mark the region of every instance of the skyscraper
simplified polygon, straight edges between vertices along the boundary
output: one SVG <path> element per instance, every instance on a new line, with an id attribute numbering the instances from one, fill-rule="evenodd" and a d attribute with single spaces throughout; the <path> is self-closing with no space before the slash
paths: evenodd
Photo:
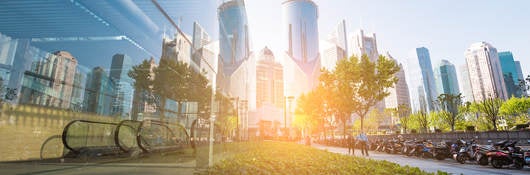
<path id="1" fill-rule="evenodd" d="M 289 83 L 285 85 L 285 94 L 289 96 L 294 96 L 296 97 L 303 93 L 310 91 L 317 84 L 321 63 L 319 51 L 318 18 L 318 7 L 312 0 L 288 0 L 282 3 L 282 9 L 285 37 L 287 45 L 286 50 L 283 56 L 284 72 L 284 80 Z"/>
<path id="2" fill-rule="evenodd" d="M 111 68 L 110 73 L 110 79 L 114 82 L 116 89 L 116 96 L 113 100 L 112 109 L 112 114 L 121 116 L 124 119 L 130 119 L 132 106 L 132 101 L 134 92 L 134 88 L 132 87 L 133 81 L 127 74 L 132 68 L 132 64 L 131 59 L 127 55 L 121 54 L 115 54 L 112 58 Z"/>
<path id="3" fill-rule="evenodd" d="M 232 0 L 222 3 L 218 8 L 219 30 L 219 35 L 220 59 L 222 60 L 223 70 L 224 73 L 229 76 L 235 71 L 244 60 L 248 59 L 250 53 L 249 48 L 249 38 L 247 16 L 244 0 Z"/>
<path id="4" fill-rule="evenodd" d="M 275 61 L 274 56 L 271 50 L 266 47 L 258 54 L 258 58 L 256 66 L 256 98 L 257 108 L 259 108 L 266 104 L 270 104 L 275 106 L 281 110 L 284 106 L 284 91 L 283 84 L 284 86 L 283 77 L 283 68 L 281 64 Z"/>
<path id="5" fill-rule="evenodd" d="M 459 67 L 459 74 L 458 74 L 460 79 L 459 80 L 461 87 L 460 89 L 462 89 L 463 101 L 466 102 L 472 102 L 474 101 L 472 89 L 470 80 L 469 75 L 467 64 L 464 64 Z"/>
<path id="6" fill-rule="evenodd" d="M 321 56 L 321 66 L 329 70 L 333 70 L 337 62 L 342 59 L 348 57 L 346 27 L 345 20 L 342 20 L 338 25 L 336 29 L 329 35 L 327 39 L 319 42 L 320 46 L 319 45 Z"/>
<path id="7" fill-rule="evenodd" d="M 113 101 L 116 97 L 115 92 L 115 86 L 105 71 L 102 67 L 94 67 L 87 77 L 85 93 L 86 107 L 86 111 L 90 113 L 94 113 L 100 115 L 112 115 L 112 106 Z"/>
<path id="8" fill-rule="evenodd" d="M 391 94 L 389 96 L 385 98 L 385 107 L 388 108 L 396 108 L 400 105 L 404 105 L 410 108 L 410 98 L 408 86 L 405 75 L 405 71 L 401 63 L 398 63 L 400 69 L 396 74 L 397 79 L 398 77 L 398 81 L 393 88 L 389 88 L 388 90 Z M 387 51 L 386 56 L 386 57 L 397 62 Z"/>
<path id="9" fill-rule="evenodd" d="M 435 69 L 434 74 L 435 72 L 435 77 L 437 89 L 438 94 L 448 94 L 457 95 L 460 93 L 458 80 L 455 66 L 447 60 L 443 59 L 442 59 L 438 66 Z"/>
<path id="10" fill-rule="evenodd" d="M 360 57 L 363 55 L 367 55 L 373 63 L 374 62 L 378 60 L 379 54 L 377 48 L 376 34 L 374 33 L 369 34 L 371 35 L 366 35 L 366 33 L 361 29 L 354 33 L 351 40 L 350 41 L 351 44 L 349 45 L 351 49 L 348 50 L 351 52 L 350 54 Z"/>
<path id="11" fill-rule="evenodd" d="M 497 51 L 497 49 L 490 44 L 485 42 L 472 43 L 469 48 L 465 51 L 465 55 L 468 68 L 470 81 L 473 93 L 474 101 L 481 101 L 488 98 L 494 98 L 507 99 L 508 97 L 505 84 L 503 78 L 502 70 Z"/>
<path id="12" fill-rule="evenodd" d="M 504 52 L 499 52 L 498 54 L 502 70 L 503 75 L 503 79 L 506 87 L 508 97 L 514 96 L 516 97 L 520 97 L 521 93 L 517 91 L 519 90 L 518 85 L 519 84 L 518 79 L 519 79 L 514 58 L 512 53 L 508 51 Z"/>
<path id="13" fill-rule="evenodd" d="M 416 48 L 416 54 L 421 72 L 421 79 L 424 92 L 423 91 L 425 99 L 422 101 L 426 104 L 420 104 L 421 106 L 425 106 L 428 112 L 435 110 L 435 101 L 438 95 L 436 89 L 434 75 L 430 57 L 429 50 L 428 49 L 424 47 L 419 47 L 421 48 Z"/>
<path id="14" fill-rule="evenodd" d="M 187 35 L 182 35 L 181 33 L 177 32 L 175 34 L 173 39 L 167 38 L 165 35 L 162 41 L 162 52 L 161 59 L 166 59 L 176 61 L 180 61 L 184 62 L 188 64 L 193 68 L 197 70 L 198 70 L 198 65 L 191 61 L 191 44 L 193 43 L 187 42 L 189 41 L 185 39 L 191 39 L 191 37 Z"/>
<path id="15" fill-rule="evenodd" d="M 521 67 L 520 61 L 515 61 L 515 66 L 517 74 L 518 80 L 524 80 L 525 77 L 524 76 L 522 72 L 522 68 Z"/>
<path id="16" fill-rule="evenodd" d="M 211 42 L 208 34 L 204 29 L 202 26 L 200 26 L 198 22 L 194 22 L 193 29 L 193 33 L 192 44 L 194 49 L 192 53 L 193 54 L 203 47 L 204 46 Z M 199 67 L 201 67 L 201 59 L 198 55 L 194 55 L 192 58 L 192 61 Z"/>

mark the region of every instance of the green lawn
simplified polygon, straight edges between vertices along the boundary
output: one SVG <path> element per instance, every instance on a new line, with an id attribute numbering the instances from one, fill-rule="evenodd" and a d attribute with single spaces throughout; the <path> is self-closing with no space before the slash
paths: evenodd
<path id="1" fill-rule="evenodd" d="M 275 142 L 251 142 L 247 143 L 239 143 L 231 144 L 226 146 L 226 151 L 236 153 L 216 163 L 209 171 L 210 174 L 373 174 L 386 174 L 390 175 L 399 174 L 430 174 L 423 171 L 416 167 L 401 166 L 397 164 L 386 161 L 379 161 L 333 153 L 293 143 Z M 442 171 L 437 174 L 447 174 Z"/>

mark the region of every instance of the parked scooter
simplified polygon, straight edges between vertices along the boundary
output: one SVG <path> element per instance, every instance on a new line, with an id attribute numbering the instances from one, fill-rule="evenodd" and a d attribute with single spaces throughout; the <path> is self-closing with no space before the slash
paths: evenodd
<path id="1" fill-rule="evenodd" d="M 475 160 L 476 154 L 477 145 L 474 139 L 468 142 L 461 140 L 461 142 L 463 142 L 465 146 L 462 146 L 456 156 L 456 160 L 460 163 L 463 164 L 468 160 Z"/>
<path id="2" fill-rule="evenodd" d="M 433 149 L 432 150 L 433 157 L 438 160 L 443 160 L 446 158 L 452 157 L 451 156 L 451 143 L 447 142 L 441 142 L 439 143 L 434 145 Z"/>
<path id="3" fill-rule="evenodd" d="M 520 147 L 515 147 L 516 142 L 518 141 L 514 141 L 512 142 L 507 142 L 497 150 L 488 152 L 487 155 L 491 164 L 494 168 L 502 168 L 503 166 L 510 165 L 517 169 L 521 169 L 524 167 L 525 163 L 524 157 Z"/>

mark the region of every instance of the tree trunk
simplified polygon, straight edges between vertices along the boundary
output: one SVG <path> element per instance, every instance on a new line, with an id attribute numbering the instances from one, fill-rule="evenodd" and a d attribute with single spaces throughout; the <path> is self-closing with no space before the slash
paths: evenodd
<path id="1" fill-rule="evenodd" d="M 342 121 L 343 125 L 343 139 L 346 139 L 346 120 L 344 120 Z"/>
<path id="2" fill-rule="evenodd" d="M 497 131 L 497 125 L 496 116 L 495 119 L 492 120 L 493 126 L 493 130 L 496 131 Z"/>
<path id="3" fill-rule="evenodd" d="M 360 116 L 361 120 L 361 132 L 364 132 L 364 116 L 362 115 Z"/>

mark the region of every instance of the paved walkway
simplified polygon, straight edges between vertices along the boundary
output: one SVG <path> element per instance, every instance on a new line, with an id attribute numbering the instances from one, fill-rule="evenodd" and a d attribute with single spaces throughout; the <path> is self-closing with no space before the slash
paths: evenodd
<path id="1" fill-rule="evenodd" d="M 440 161 L 431 159 L 424 159 L 399 155 L 388 154 L 370 151 L 369 152 L 370 156 L 367 158 L 378 160 L 384 160 L 396 163 L 404 166 L 406 165 L 416 167 L 428 172 L 436 172 L 439 170 L 454 174 L 467 174 L 476 175 L 490 174 L 513 175 L 526 175 L 530 174 L 530 168 L 526 166 L 523 170 L 509 169 L 510 168 L 496 169 L 490 165 L 486 166 L 482 166 L 472 163 L 461 164 L 451 159 L 448 159 Z M 326 146 L 316 144 L 312 144 L 312 146 L 319 149 L 323 149 L 331 152 L 343 154 L 348 154 L 347 148 L 343 148 Z M 360 150 L 356 149 L 355 152 L 355 156 L 359 156 L 362 157 Z"/>

